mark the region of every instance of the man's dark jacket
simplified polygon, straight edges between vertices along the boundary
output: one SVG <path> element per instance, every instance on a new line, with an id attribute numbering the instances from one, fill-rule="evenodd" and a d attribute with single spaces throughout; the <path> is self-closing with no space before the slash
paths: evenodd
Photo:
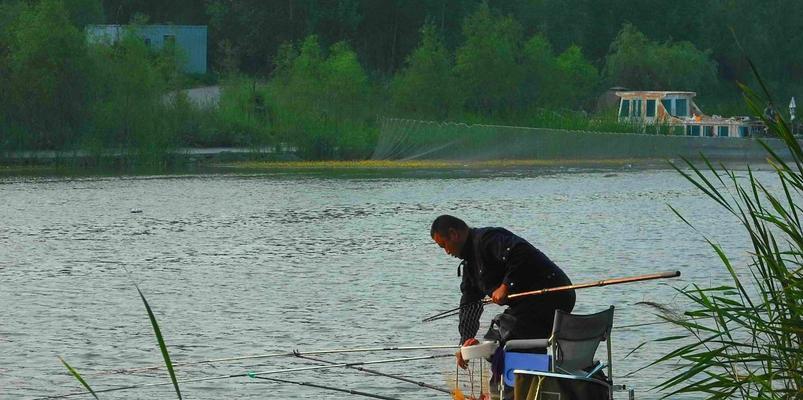
<path id="1" fill-rule="evenodd" d="M 508 285 L 509 295 L 517 293 L 572 284 L 570 280 L 562 270 L 544 254 L 524 239 L 502 228 L 470 228 L 469 234 L 460 256 L 463 265 L 461 288 L 462 293 L 459 329 L 462 342 L 475 336 L 478 330 L 481 307 L 472 307 L 471 304 L 477 304 L 484 296 L 489 296 L 503 283 Z M 551 330 L 555 309 L 571 312 L 576 298 L 573 290 L 559 293 L 532 296 L 508 301 L 509 308 L 504 312 L 515 320 L 510 339 L 517 338 L 547 338 Z"/>

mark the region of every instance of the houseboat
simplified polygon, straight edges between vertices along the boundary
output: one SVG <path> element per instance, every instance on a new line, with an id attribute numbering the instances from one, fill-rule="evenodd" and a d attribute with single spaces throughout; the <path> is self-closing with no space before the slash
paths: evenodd
<path id="1" fill-rule="evenodd" d="M 693 100 L 697 92 L 681 91 L 617 91 L 616 95 L 620 98 L 618 110 L 618 121 L 623 122 L 666 126 L 666 133 L 693 136 L 724 137 L 745 137 L 762 136 L 765 132 L 765 127 L 761 122 L 746 116 L 723 117 L 718 115 L 705 115 Z"/>

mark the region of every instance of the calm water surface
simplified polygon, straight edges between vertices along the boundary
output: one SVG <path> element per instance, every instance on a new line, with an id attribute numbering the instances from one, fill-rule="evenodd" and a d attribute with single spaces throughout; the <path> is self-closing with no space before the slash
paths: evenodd
<path id="1" fill-rule="evenodd" d="M 735 222 L 674 171 L 524 171 L 449 173 L 427 171 L 386 177 L 360 175 L 274 174 L 107 178 L 0 178 L 0 393 L 2 399 L 33 398 L 81 390 L 56 359 L 60 355 L 83 373 L 95 389 L 168 381 L 166 373 L 94 375 L 101 371 L 161 364 L 160 356 L 146 313 L 132 282 L 137 282 L 155 310 L 175 362 L 284 351 L 393 345 L 456 344 L 456 318 L 422 325 L 420 318 L 455 306 L 459 298 L 457 260 L 447 257 L 428 237 L 429 222 L 438 214 L 453 213 L 475 226 L 501 225 L 530 240 L 566 270 L 574 282 L 679 269 L 684 278 L 667 283 L 678 287 L 693 282 L 704 285 L 726 282 L 725 272 L 712 250 L 666 206 L 670 203 L 721 244 L 736 260 L 745 260 L 749 243 Z M 684 304 L 669 284 L 651 282 L 591 289 L 578 293 L 577 313 L 595 312 L 615 304 L 617 326 L 657 320 L 652 309 L 637 302 L 652 301 L 679 307 Z M 659 365 L 625 377 L 669 350 L 655 343 L 624 357 L 642 342 L 673 333 L 666 324 L 614 330 L 614 367 L 618 382 L 637 387 L 640 398 L 657 398 L 648 389 L 669 375 L 669 367 Z M 239 378 L 183 385 L 184 396 L 194 399 L 353 398 L 343 394 Z M 328 370 L 282 376 L 403 398 L 449 398 L 427 389 L 354 371 Z M 261 360 L 179 368 L 179 378 L 193 378 L 308 365 L 300 360 L 277 358 Z M 379 365 L 374 368 L 442 386 L 455 369 L 451 357 L 403 364 Z M 168 386 L 105 394 L 102 398 L 175 398 Z M 435 354 L 421 351 L 327 356 L 332 361 L 357 361 Z M 487 309 L 484 321 L 497 310 Z"/>

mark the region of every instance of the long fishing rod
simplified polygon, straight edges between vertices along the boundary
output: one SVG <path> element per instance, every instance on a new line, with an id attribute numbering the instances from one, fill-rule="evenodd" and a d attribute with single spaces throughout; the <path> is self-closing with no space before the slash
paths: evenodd
<path id="1" fill-rule="evenodd" d="M 399 400 L 399 399 L 391 397 L 374 394 L 350 389 L 346 389 L 328 386 L 320 385 L 308 382 L 291 381 L 282 379 L 258 376 L 254 376 L 253 378 L 288 384 L 292 384 L 317 388 L 327 390 L 345 393 L 366 397 L 387 400 Z"/>
<path id="2" fill-rule="evenodd" d="M 441 392 L 451 394 L 449 390 L 423 382 L 414 380 L 400 376 L 381 372 L 376 370 L 355 366 L 348 367 L 356 370 L 374 375 L 386 377 L 417 385 L 417 386 L 427 388 Z M 301 354 L 298 354 L 297 357 L 300 358 L 323 363 L 332 365 L 337 363 L 333 361 L 322 359 Z"/>
<path id="3" fill-rule="evenodd" d="M 389 359 L 336 364 L 330 365 L 300 367 L 283 369 L 241 373 L 226 375 L 181 380 L 177 382 L 182 385 L 184 384 L 244 377 L 252 377 L 283 373 L 319 370 L 338 368 L 348 368 L 354 366 L 392 363 L 430 359 L 446 357 L 452 357 L 452 354 L 435 355 Z M 163 382 L 140 385 L 133 385 L 110 388 L 106 389 L 94 390 L 94 393 L 100 393 L 134 389 L 148 388 L 173 385 L 173 382 Z M 60 395 L 43 397 L 35 400 L 46 399 L 55 399 L 92 394 L 88 391 L 84 391 Z"/>
<path id="4" fill-rule="evenodd" d="M 530 296 L 580 289 L 592 287 L 597 287 L 658 279 L 673 278 L 681 275 L 680 271 L 670 271 L 666 272 L 628 277 L 610 279 L 584 283 L 543 289 L 513 294 L 508 296 L 509 300 Z M 456 308 L 439 313 L 423 319 L 422 322 L 429 322 L 453 316 L 459 313 L 460 310 L 477 305 L 477 303 L 468 303 Z M 493 301 L 489 299 L 485 299 L 478 303 L 484 304 L 488 304 Z"/>
<path id="5" fill-rule="evenodd" d="M 394 351 L 429 350 L 446 349 L 454 349 L 460 347 L 456 345 L 426 345 L 424 346 L 405 346 L 383 347 L 361 348 L 336 349 L 320 350 L 301 352 L 297 350 L 264 354 L 202 360 L 189 362 L 173 363 L 173 367 L 182 366 L 229 362 L 289 356 L 295 356 L 299 354 L 308 355 L 316 355 L 346 353 L 367 352 Z M 96 376 L 103 375 L 132 373 L 150 371 L 154 371 L 165 368 L 164 364 L 150 366 L 125 369 L 106 370 L 83 374 L 85 376 Z"/>

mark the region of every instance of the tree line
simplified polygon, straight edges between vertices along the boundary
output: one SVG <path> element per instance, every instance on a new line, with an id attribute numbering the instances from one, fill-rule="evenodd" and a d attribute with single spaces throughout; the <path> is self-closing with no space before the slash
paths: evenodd
<path id="1" fill-rule="evenodd" d="M 608 1 L 346 0 L 330 1 L 302 0 L 268 1 L 180 0 L 168 2 L 120 0 L 6 0 L 0 4 L 0 144 L 4 149 L 136 148 L 148 153 L 178 146 L 231 145 L 290 145 L 309 158 L 365 157 L 376 140 L 377 115 L 473 122 L 588 128 L 587 124 L 610 115 L 610 110 L 598 110 L 597 97 L 612 85 L 638 90 L 698 90 L 713 112 L 739 109 L 735 80 L 751 83 L 744 53 L 749 54 L 781 96 L 795 93 L 801 72 L 800 7 L 790 0 L 767 4 L 742 1 Z M 175 48 L 149 49 L 132 30 L 112 46 L 86 42 L 83 28 L 94 23 L 146 24 L 151 23 L 200 24 L 209 25 L 209 77 L 188 76 L 180 72 L 181 52 Z M 223 88 L 219 105 L 214 110 L 197 108 L 176 90 L 205 82 L 219 82 Z"/>

